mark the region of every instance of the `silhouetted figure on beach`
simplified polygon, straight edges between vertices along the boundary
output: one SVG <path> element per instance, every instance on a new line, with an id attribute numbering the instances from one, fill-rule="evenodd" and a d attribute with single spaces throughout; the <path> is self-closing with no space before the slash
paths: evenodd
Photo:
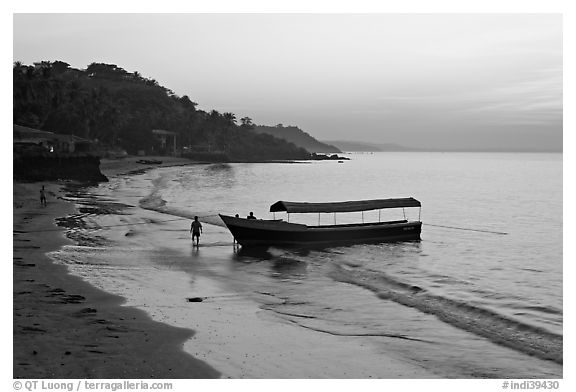
<path id="1" fill-rule="evenodd" d="M 247 217 L 247 219 L 258 219 L 253 215 L 253 211 L 252 213 L 251 211 Z"/>
<path id="2" fill-rule="evenodd" d="M 44 185 L 43 185 L 40 191 L 40 201 L 42 206 L 46 206 L 47 204 L 46 197 L 46 193 Z"/>
<path id="3" fill-rule="evenodd" d="M 198 219 L 198 216 L 195 216 L 193 222 L 192 220 L 190 231 L 192 234 L 192 241 L 194 244 L 194 239 L 196 236 L 196 245 L 198 248 L 199 244 L 199 241 L 200 235 L 202 231 L 202 226 Z"/>

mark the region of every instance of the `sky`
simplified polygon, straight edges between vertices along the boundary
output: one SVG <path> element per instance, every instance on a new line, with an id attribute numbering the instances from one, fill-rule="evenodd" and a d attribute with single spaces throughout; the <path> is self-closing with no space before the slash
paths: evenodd
<path id="1" fill-rule="evenodd" d="M 180 96 L 187 95 L 203 110 L 235 113 L 237 118 L 248 116 L 258 125 L 296 125 L 320 140 L 344 140 L 377 143 L 393 143 L 416 148 L 478 149 L 562 150 L 563 79 L 562 14 L 390 14 L 282 14 L 29 14 L 15 13 L 13 19 L 13 60 L 29 64 L 43 60 L 68 62 L 73 68 L 84 68 L 92 62 L 110 63 L 154 79 Z"/>

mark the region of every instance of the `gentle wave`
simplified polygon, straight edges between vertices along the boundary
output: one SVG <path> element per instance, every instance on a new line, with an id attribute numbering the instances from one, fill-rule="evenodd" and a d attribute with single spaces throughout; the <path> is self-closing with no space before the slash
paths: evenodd
<path id="1" fill-rule="evenodd" d="M 444 322 L 486 338 L 498 344 L 547 360 L 562 364 L 563 360 L 563 336 L 555 334 L 544 329 L 523 323 L 486 309 L 440 296 L 431 294 L 424 288 L 396 280 L 381 272 L 339 265 L 335 265 L 331 277 L 339 281 L 352 284 L 366 288 L 376 293 L 379 298 L 396 302 L 419 310 L 434 315 Z"/>

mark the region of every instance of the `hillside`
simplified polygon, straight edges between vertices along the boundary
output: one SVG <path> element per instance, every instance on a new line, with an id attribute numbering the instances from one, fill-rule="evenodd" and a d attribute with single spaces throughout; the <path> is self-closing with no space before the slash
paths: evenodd
<path id="1" fill-rule="evenodd" d="M 338 147 L 341 150 L 347 152 L 377 152 L 381 151 L 377 146 L 366 143 L 351 141 L 326 141 L 326 142 Z"/>
<path id="2" fill-rule="evenodd" d="M 351 141 L 323 141 L 324 143 L 328 143 L 337 147 L 344 152 L 493 152 L 497 153 L 508 152 L 516 153 L 543 152 L 553 153 L 558 152 L 562 152 L 555 149 L 547 149 L 543 148 L 537 149 L 517 147 L 517 148 L 504 147 L 500 148 L 486 147 L 479 147 L 443 148 L 424 148 L 408 147 L 392 143 L 374 143 Z"/>
<path id="3" fill-rule="evenodd" d="M 62 61 L 42 61 L 29 66 L 16 62 L 13 67 L 13 122 L 20 125 L 61 134 L 71 134 L 96 142 L 102 149 L 119 147 L 133 154 L 142 151 L 149 154 L 168 154 L 184 152 L 206 155 L 229 161 L 286 160 L 309 159 L 311 155 L 307 151 L 281 139 L 249 131 L 254 127 L 248 117 L 240 119 L 242 125 L 236 125 L 236 115 L 232 113 L 206 112 L 196 108 L 197 104 L 185 95 L 181 97 L 151 78 L 145 78 L 137 72 L 128 72 L 114 64 L 92 63 L 85 69 L 74 69 Z M 169 144 L 152 130 L 160 130 L 177 140 Z"/>
<path id="4" fill-rule="evenodd" d="M 351 141 L 325 141 L 325 143 L 329 143 L 339 148 L 345 152 L 388 152 L 411 151 L 420 151 L 417 149 L 407 147 L 392 143 L 374 143 Z"/>
<path id="5" fill-rule="evenodd" d="M 313 137 L 296 126 L 287 126 L 285 127 L 280 124 L 276 126 L 269 126 L 257 125 L 252 131 L 259 134 L 268 134 L 287 141 L 310 152 L 325 153 L 337 153 L 342 151 L 335 146 L 323 143 Z"/>

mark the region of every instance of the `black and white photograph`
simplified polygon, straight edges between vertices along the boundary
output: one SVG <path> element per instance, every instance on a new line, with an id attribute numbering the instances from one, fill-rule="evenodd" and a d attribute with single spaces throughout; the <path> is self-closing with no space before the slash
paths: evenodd
<path id="1" fill-rule="evenodd" d="M 390 380 L 419 382 L 419 390 L 433 390 L 434 380 L 475 380 L 487 390 L 564 389 L 563 222 L 563 16 L 562 12 L 199 12 L 33 12 L 12 12 L 12 142 L 12 389 L 17 390 L 151 389 L 194 390 L 192 379 Z"/>

